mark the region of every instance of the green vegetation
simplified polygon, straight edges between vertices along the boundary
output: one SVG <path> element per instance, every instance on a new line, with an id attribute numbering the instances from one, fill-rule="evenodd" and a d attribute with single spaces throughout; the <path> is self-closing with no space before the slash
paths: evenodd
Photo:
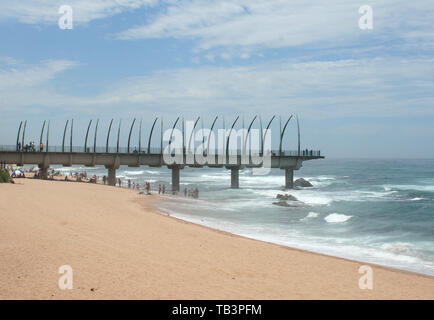
<path id="1" fill-rule="evenodd" d="M 10 178 L 9 174 L 6 170 L 2 169 L 0 169 L 0 183 L 2 183 L 9 182 Z"/>

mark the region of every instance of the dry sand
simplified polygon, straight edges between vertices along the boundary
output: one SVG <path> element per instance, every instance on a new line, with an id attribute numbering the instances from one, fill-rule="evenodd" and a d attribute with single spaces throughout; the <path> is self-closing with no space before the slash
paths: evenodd
<path id="1" fill-rule="evenodd" d="M 137 191 L 92 184 L 24 179 L 16 179 L 16 184 L 0 184 L 0 299 L 7 299 L 365 299 L 434 299 L 434 277 L 426 276 L 372 265 L 374 276 L 374 290 L 360 290 L 358 284 L 360 276 L 358 269 L 363 263 L 303 251 L 241 237 L 185 222 L 159 213 L 150 206 L 149 201 L 165 201 L 155 196 L 139 195 Z M 58 289 L 59 269 L 63 265 L 70 265 L 73 270 L 73 290 L 62 290 Z"/>

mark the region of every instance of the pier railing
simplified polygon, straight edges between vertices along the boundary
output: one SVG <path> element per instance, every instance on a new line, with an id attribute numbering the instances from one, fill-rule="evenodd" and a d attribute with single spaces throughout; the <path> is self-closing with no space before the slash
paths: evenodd
<path id="1" fill-rule="evenodd" d="M 166 148 L 153 147 L 149 149 L 149 153 L 147 148 L 137 149 L 138 148 L 114 147 L 87 147 L 86 150 L 81 146 L 52 146 L 44 147 L 41 151 L 39 146 L 31 147 L 30 146 L 18 147 L 14 145 L 0 145 L 0 152 L 34 152 L 66 153 L 98 153 L 121 154 L 151 154 L 155 155 L 162 154 L 173 154 L 177 153 L 182 154 L 182 153 L 187 154 L 188 152 L 184 150 L 171 148 L 169 153 Z M 300 151 L 300 155 L 297 150 L 283 150 L 280 154 L 280 156 L 284 156 L 295 157 L 299 156 L 306 157 L 320 157 L 321 153 L 320 150 L 309 150 L 305 149 Z M 242 155 L 242 149 L 235 150 L 229 149 L 229 155 Z M 279 150 L 271 150 L 267 152 L 274 156 L 279 156 Z M 214 150 L 212 154 L 217 155 L 224 154 L 224 150 Z M 258 151 L 251 150 L 253 151 L 246 150 L 246 153 L 258 155 Z M 204 151 L 204 155 L 206 155 L 206 151 Z"/>

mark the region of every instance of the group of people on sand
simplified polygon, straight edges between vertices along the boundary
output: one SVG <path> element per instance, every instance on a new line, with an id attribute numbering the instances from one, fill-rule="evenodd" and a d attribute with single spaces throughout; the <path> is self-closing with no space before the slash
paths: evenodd
<path id="1" fill-rule="evenodd" d="M 185 188 L 184 191 L 184 196 L 187 197 L 191 198 L 198 199 L 199 195 L 199 191 L 197 187 L 193 189 L 189 189 Z"/>
<path id="2" fill-rule="evenodd" d="M 99 177 L 95 174 L 89 179 L 86 171 L 81 172 L 71 172 L 64 175 L 64 181 L 73 181 L 82 182 L 86 181 L 90 183 L 98 183 Z M 185 188 L 183 193 L 185 197 L 197 199 L 199 196 L 199 191 L 197 187 L 196 188 L 190 189 Z M 25 177 L 24 172 L 33 173 L 33 178 L 38 179 L 42 179 L 42 170 L 37 170 L 37 168 L 30 169 L 22 170 L 22 177 Z M 47 172 L 47 179 L 54 180 L 55 176 L 63 177 L 60 171 L 56 171 L 55 169 L 52 169 Z M 139 183 L 133 182 L 128 178 L 127 183 L 129 189 L 140 190 L 140 186 Z M 158 184 L 158 194 L 162 195 L 166 194 L 166 184 Z M 151 183 L 146 181 L 145 184 L 145 190 L 147 194 L 151 194 Z M 4 163 L 0 163 L 1 167 L 5 168 L 11 173 L 13 170 L 8 166 Z M 101 178 L 104 185 L 108 184 L 108 179 L 105 175 Z M 117 180 L 117 185 L 122 188 L 123 182 L 119 177 Z M 176 191 L 172 191 L 173 196 L 179 193 Z"/>
<path id="3" fill-rule="evenodd" d="M 166 187 L 163 183 L 163 185 L 159 184 L 158 189 L 158 194 L 162 194 L 164 195 L 166 191 Z"/>

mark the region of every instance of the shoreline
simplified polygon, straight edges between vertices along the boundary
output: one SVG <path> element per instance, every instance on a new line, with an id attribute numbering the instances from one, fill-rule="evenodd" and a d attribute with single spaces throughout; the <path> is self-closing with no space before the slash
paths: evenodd
<path id="1" fill-rule="evenodd" d="M 168 213 L 163 211 L 156 207 L 151 203 L 150 205 L 156 210 L 155 214 L 160 214 L 167 217 L 175 220 L 179 223 L 186 223 L 190 224 L 210 230 L 210 231 L 220 233 L 228 236 L 241 238 L 279 247 L 285 249 L 291 250 L 295 250 L 301 252 L 312 254 L 349 262 L 367 265 L 377 268 L 383 268 L 383 269 L 397 272 L 401 272 L 429 278 L 434 278 L 434 276 L 427 274 L 387 266 L 354 259 L 346 258 L 308 250 L 277 243 L 269 241 L 262 240 L 250 237 L 211 227 L 179 218 Z"/>
<path id="2" fill-rule="evenodd" d="M 387 298 L 396 299 L 434 299 L 434 277 L 424 274 L 319 253 L 256 239 L 235 234 L 181 219 L 164 212 L 154 206 L 152 202 L 161 201 L 163 197 L 156 195 L 149 196 L 136 194 L 138 190 L 115 187 L 104 188 L 101 184 L 85 183 L 81 184 L 59 184 L 70 187 L 81 196 L 85 197 L 86 189 L 98 189 L 97 193 L 101 193 L 103 197 L 115 198 L 119 196 L 130 198 L 130 204 L 125 204 L 132 213 L 135 205 L 141 210 L 140 225 L 152 220 L 155 224 L 169 225 L 170 229 L 178 235 L 173 239 L 174 243 L 186 241 L 191 244 L 191 237 L 207 244 L 212 252 L 223 252 L 227 251 L 244 256 L 244 249 L 249 248 L 248 252 L 262 251 L 258 256 L 261 261 L 251 260 L 255 267 L 243 264 L 238 257 L 226 258 L 224 264 L 218 263 L 220 272 L 244 277 L 239 273 L 248 273 L 262 285 L 252 287 L 244 283 L 252 292 L 238 292 L 233 286 L 221 291 L 219 295 L 210 291 L 198 293 L 199 287 L 185 295 L 168 296 L 164 294 L 141 298 L 198 299 L 228 298 L 239 299 L 246 297 L 257 299 L 263 298 L 268 299 L 309 298 L 330 299 L 383 299 Z M 358 268 L 361 264 L 371 266 L 374 271 L 375 280 L 380 272 L 380 278 L 389 279 L 394 281 L 385 281 L 385 288 L 377 289 L 374 281 L 374 290 L 362 290 L 358 288 L 358 280 L 363 275 L 358 273 Z M 51 181 L 43 181 L 35 179 L 16 179 L 16 185 L 5 185 L 4 187 L 28 186 L 30 191 L 38 193 L 33 184 L 45 185 L 48 189 L 58 191 L 64 187 L 57 188 Z M 212 258 L 216 255 L 205 252 L 196 257 L 189 248 L 185 248 L 185 254 L 190 257 L 194 257 L 202 265 L 205 259 L 208 268 L 214 269 Z M 280 276 L 276 277 L 276 268 L 285 274 L 289 280 L 296 279 L 298 292 L 291 290 L 280 285 Z M 292 278 L 280 263 L 280 259 L 273 257 L 266 259 L 267 251 L 273 251 L 279 257 L 287 262 L 287 266 L 299 275 Z M 125 295 L 105 295 L 101 297 L 91 291 L 90 295 L 78 296 L 82 298 L 129 298 L 131 293 L 126 292 Z M 125 230 L 131 229 L 130 222 L 123 217 L 123 213 L 119 213 L 121 217 L 112 212 L 110 216 L 120 224 L 128 225 Z M 257 278 L 257 273 L 264 273 L 265 268 L 256 268 L 265 264 L 270 272 L 268 282 Z M 276 286 L 280 288 L 274 292 L 260 295 L 253 293 L 263 287 L 271 289 Z M 182 252 L 174 253 L 171 248 L 163 245 L 161 249 L 165 249 L 165 259 L 172 259 L 171 253 L 182 256 Z M 329 288 L 318 293 L 318 288 L 322 288 L 326 282 L 342 289 L 338 292 Z M 208 238 L 218 238 L 222 243 L 223 251 L 214 243 L 209 243 Z M 211 286 L 219 286 L 212 279 L 213 274 L 206 273 L 203 277 L 210 277 Z M 235 261 L 244 265 L 234 273 L 233 266 Z M 406 289 L 402 288 L 403 292 L 399 292 L 395 282 L 401 283 Z M 155 234 L 154 237 L 164 242 L 164 234 Z M 51 298 L 77 298 L 68 296 L 61 291 L 61 297 L 55 296 Z M 333 277 L 320 278 L 328 271 L 332 273 Z M 329 269 L 331 265 L 335 268 L 347 270 L 337 272 Z M 0 299 L 8 299 L 1 289 L 0 294 Z M 1 275 L 1 283 L 8 282 L 8 278 Z M 86 225 L 81 216 L 76 223 Z M 51 297 L 37 295 L 35 298 L 46 299 Z M 100 218 L 104 219 L 104 215 L 96 219 L 97 224 L 101 223 Z M 108 235 L 103 232 L 99 236 L 104 239 Z M 307 288 L 317 288 L 317 290 L 302 289 L 303 285 Z M 0 217 L 2 221 L 9 217 L 4 217 L 2 212 Z M 349 280 L 348 269 L 353 270 Z M 189 274 L 188 268 L 180 272 Z M 304 274 L 304 281 L 297 280 Z M 84 212 L 93 209 L 84 207 Z M 184 282 L 175 276 L 175 282 L 179 281 Z M 252 259 L 252 255 L 247 255 L 246 259 Z M 312 269 L 322 270 L 312 273 Z M 188 228 L 187 233 L 180 229 Z M 142 296 L 133 295 L 134 299 Z M 154 232 L 152 226 L 148 231 Z M 86 184 L 90 188 L 82 188 Z M 122 239 L 124 234 L 118 234 Z M 421 290 L 416 290 L 419 284 Z M 201 234 L 196 238 L 195 233 Z M 159 278 L 153 279 L 158 283 Z M 185 261 L 191 268 L 189 261 Z M 19 295 L 19 291 L 12 296 Z M 231 293 L 228 297 L 224 293 Z M 234 251 L 234 246 L 239 249 Z M 306 279 L 306 271 L 309 275 Z M 6 189 L 1 187 L 2 192 Z M 79 234 L 81 229 L 76 230 Z"/>
<path id="3" fill-rule="evenodd" d="M 270 241 L 263 240 L 252 237 L 246 236 L 223 230 L 208 226 L 198 223 L 179 218 L 167 212 L 163 211 L 151 203 L 150 205 L 155 209 L 157 214 L 160 214 L 169 218 L 174 219 L 181 223 L 187 223 L 204 228 L 233 237 L 238 237 L 246 239 L 280 247 L 284 249 L 295 250 L 308 253 L 336 259 L 366 265 L 372 266 L 376 268 L 381 268 L 393 271 L 407 273 L 434 279 L 434 275 L 408 270 L 396 268 L 391 266 L 383 265 L 364 261 L 360 260 L 342 257 L 310 250 L 306 249 L 303 249 L 291 246 Z"/>

